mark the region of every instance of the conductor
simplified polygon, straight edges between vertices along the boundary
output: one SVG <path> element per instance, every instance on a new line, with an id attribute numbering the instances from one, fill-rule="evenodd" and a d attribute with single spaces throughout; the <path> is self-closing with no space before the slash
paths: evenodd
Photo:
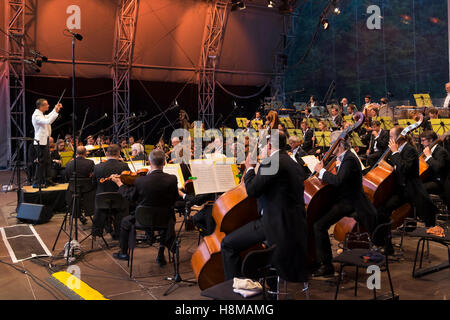
<path id="1" fill-rule="evenodd" d="M 39 184 L 44 188 L 55 184 L 50 177 L 51 164 L 49 146 L 49 138 L 51 135 L 51 124 L 58 118 L 58 114 L 62 107 L 62 104 L 58 103 L 48 115 L 43 114 L 49 110 L 49 105 L 47 100 L 41 98 L 36 101 L 36 109 L 32 116 L 32 124 L 34 128 L 35 135 L 34 136 L 34 142 L 37 158 L 37 169 L 33 180 L 33 188 L 38 188 Z"/>

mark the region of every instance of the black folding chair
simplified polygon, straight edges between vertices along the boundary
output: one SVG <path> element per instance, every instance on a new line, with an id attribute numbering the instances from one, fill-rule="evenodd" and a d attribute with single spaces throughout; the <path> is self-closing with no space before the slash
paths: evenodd
<path id="1" fill-rule="evenodd" d="M 125 200 L 122 195 L 117 192 L 104 192 L 96 195 L 95 200 L 95 206 L 96 210 L 104 210 L 106 213 L 108 219 L 114 219 L 114 215 L 120 210 L 124 210 L 125 206 Z M 100 235 L 107 246 L 109 248 L 105 240 L 102 235 Z M 117 232 L 120 230 L 114 230 Z"/>
<path id="2" fill-rule="evenodd" d="M 128 265 L 130 268 L 130 272 L 129 276 L 132 277 L 133 262 L 134 256 L 134 250 L 136 246 L 136 230 L 142 230 L 148 233 L 152 233 L 155 231 L 160 231 L 159 235 L 154 235 L 154 240 L 159 241 L 161 244 L 163 240 L 161 237 L 161 231 L 166 230 L 166 232 L 169 232 L 168 228 L 170 220 L 173 215 L 172 208 L 168 207 L 159 207 L 137 206 L 135 213 L 135 217 L 136 221 L 130 233 L 128 244 L 129 249 L 128 250 Z M 169 256 L 169 263 L 170 261 L 170 248 L 168 248 Z"/>
<path id="3" fill-rule="evenodd" d="M 358 280 L 359 273 L 358 275 L 359 268 L 367 268 L 370 266 L 375 265 L 379 267 L 385 266 L 387 273 L 388 277 L 393 300 L 396 299 L 392 283 L 389 267 L 388 255 L 386 253 L 381 257 L 380 261 L 375 262 L 365 262 L 363 256 L 369 256 L 379 252 L 373 249 L 359 249 L 350 249 L 345 251 L 333 259 L 333 262 L 337 262 L 341 265 L 337 283 L 335 297 L 334 299 L 337 300 L 341 278 L 342 278 L 343 270 L 345 266 L 356 266 L 355 282 L 354 295 L 357 296 Z M 385 232 L 385 243 L 389 242 L 391 238 L 391 229 L 393 221 L 391 220 L 390 222 L 383 224 L 379 224 L 372 234 L 374 238 L 380 232 Z M 374 298 L 376 301 L 376 288 L 374 285 L 373 292 Z"/>
<path id="4" fill-rule="evenodd" d="M 261 296 L 261 294 L 248 298 L 243 298 L 240 294 L 233 292 L 233 284 L 234 280 L 232 279 L 220 283 L 202 291 L 200 295 L 217 300 L 256 300 L 267 299 L 267 292 L 265 284 L 266 283 L 266 279 L 271 271 L 271 262 L 276 246 L 274 245 L 267 249 L 255 250 L 248 253 L 242 263 L 241 272 L 243 277 L 251 279 L 255 281 L 261 281 L 263 289 Z"/>

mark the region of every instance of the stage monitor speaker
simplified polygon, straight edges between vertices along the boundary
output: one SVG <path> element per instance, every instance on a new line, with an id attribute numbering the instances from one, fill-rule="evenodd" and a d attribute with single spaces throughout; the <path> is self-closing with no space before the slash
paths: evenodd
<path id="1" fill-rule="evenodd" d="M 38 224 L 45 223 L 49 221 L 52 217 L 52 210 L 47 206 L 39 204 L 29 203 L 21 203 L 18 210 L 17 215 L 17 219 L 27 223 Z"/>

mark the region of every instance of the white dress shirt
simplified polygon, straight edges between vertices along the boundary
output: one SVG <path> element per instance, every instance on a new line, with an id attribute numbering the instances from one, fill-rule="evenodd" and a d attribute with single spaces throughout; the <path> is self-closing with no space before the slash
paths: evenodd
<path id="1" fill-rule="evenodd" d="M 445 99 L 445 101 L 443 107 L 445 108 L 449 108 L 450 100 L 450 93 L 447 93 L 447 95 Z"/>
<path id="2" fill-rule="evenodd" d="M 342 154 L 337 157 L 337 159 L 339 162 L 339 166 L 336 166 L 337 172 L 339 171 L 340 164 L 342 161 L 347 151 L 347 150 L 342 153 Z M 324 173 L 327 171 L 325 168 L 322 168 L 319 172 L 319 179 L 322 180 L 323 178 Z"/>
<path id="3" fill-rule="evenodd" d="M 43 112 L 36 108 L 32 116 L 32 124 L 34 128 L 35 136 L 34 134 L 34 139 L 39 141 L 39 145 L 47 145 L 48 138 L 51 136 L 51 124 L 58 118 L 58 113 L 54 110 L 47 115 L 44 115 Z M 34 141 L 34 145 L 38 145 L 37 141 Z"/>

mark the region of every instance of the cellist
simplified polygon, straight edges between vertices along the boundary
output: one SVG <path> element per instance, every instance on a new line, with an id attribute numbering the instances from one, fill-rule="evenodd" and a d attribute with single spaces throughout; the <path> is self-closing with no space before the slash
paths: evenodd
<path id="1" fill-rule="evenodd" d="M 425 188 L 429 194 L 434 194 L 439 195 L 446 204 L 450 207 L 450 191 L 448 188 L 448 179 L 450 179 L 450 156 L 446 149 L 438 144 L 432 145 L 433 141 L 437 140 L 437 134 L 433 131 L 426 131 L 421 134 L 421 143 L 424 148 L 423 152 L 425 157 L 425 161 L 430 168 L 430 175 L 424 183 Z"/>
<path id="2" fill-rule="evenodd" d="M 337 174 L 327 171 L 324 167 L 323 162 L 318 163 L 314 170 L 319 173 L 319 178 L 325 182 L 336 187 L 337 196 L 337 200 L 326 214 L 316 221 L 313 226 L 317 257 L 320 264 L 319 268 L 313 273 L 313 277 L 334 276 L 334 268 L 332 264 L 332 253 L 328 230 L 332 225 L 336 223 L 342 218 L 350 215 L 356 211 L 358 222 L 372 234 L 375 227 L 377 214 L 376 210 L 367 197 L 364 192 L 362 182 L 362 169 L 358 158 L 350 150 L 352 145 L 346 140 L 341 140 L 333 153 L 337 158 Z"/>
<path id="3" fill-rule="evenodd" d="M 229 233 L 223 240 L 221 244 L 221 248 L 225 277 L 225 281 L 240 275 L 241 266 L 240 253 L 256 244 L 267 241 L 269 245 L 276 245 L 273 259 L 273 263 L 280 277 L 291 282 L 307 282 L 307 236 L 304 200 L 303 196 L 304 188 L 304 172 L 302 167 L 289 157 L 285 150 L 287 143 L 285 133 L 278 133 L 278 148 L 272 141 L 267 144 L 269 157 L 264 160 L 256 174 L 254 165 L 250 163 L 250 154 L 246 160 L 246 173 L 244 177 L 246 191 L 249 197 L 256 197 L 258 201 L 261 217 Z M 273 139 L 276 139 L 276 130 L 272 130 Z M 274 169 L 272 173 L 269 169 Z"/>

